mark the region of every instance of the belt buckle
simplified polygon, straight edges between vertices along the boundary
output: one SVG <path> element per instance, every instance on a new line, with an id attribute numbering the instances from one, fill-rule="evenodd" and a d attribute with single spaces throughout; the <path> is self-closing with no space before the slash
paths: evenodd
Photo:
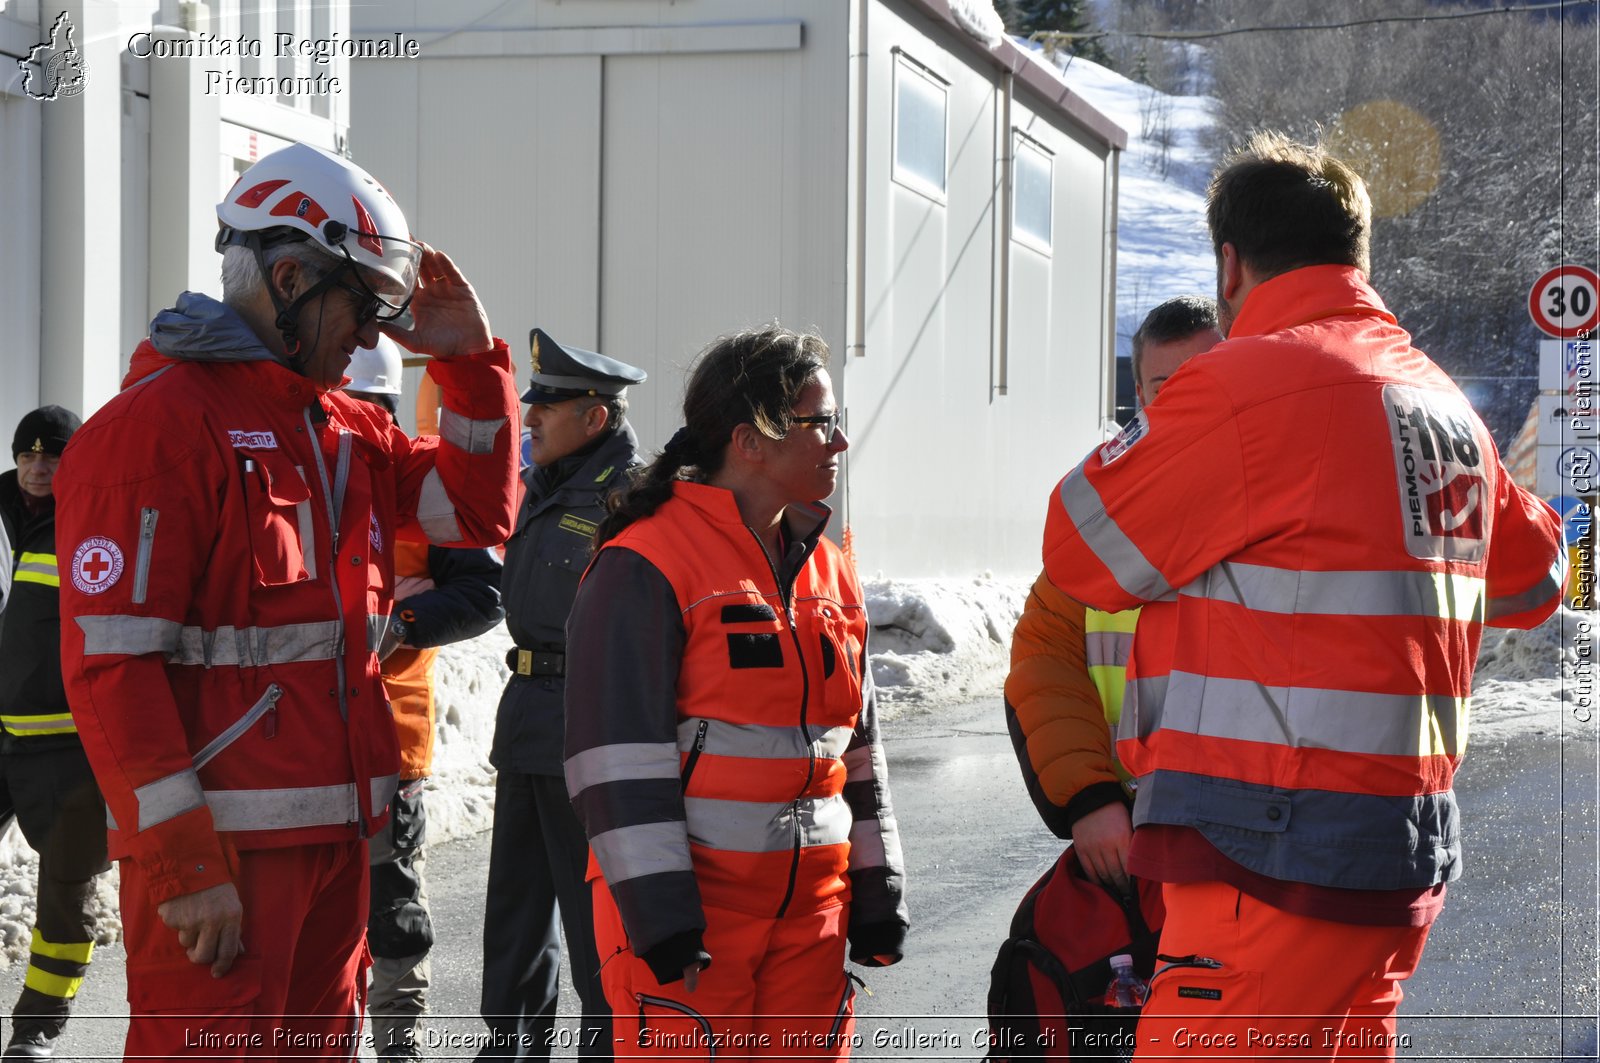
<path id="1" fill-rule="evenodd" d="M 517 648 L 516 672 L 521 675 L 528 676 L 533 675 L 533 665 L 534 653 L 530 650 Z"/>

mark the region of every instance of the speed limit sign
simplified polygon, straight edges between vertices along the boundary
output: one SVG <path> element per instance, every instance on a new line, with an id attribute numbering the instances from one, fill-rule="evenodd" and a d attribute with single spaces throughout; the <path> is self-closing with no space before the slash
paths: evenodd
<path id="1" fill-rule="evenodd" d="M 1580 338 L 1592 333 L 1600 319 L 1600 279 L 1592 268 L 1569 264 L 1550 269 L 1536 281 L 1529 294 L 1529 310 L 1534 324 L 1544 333 L 1558 339 Z"/>

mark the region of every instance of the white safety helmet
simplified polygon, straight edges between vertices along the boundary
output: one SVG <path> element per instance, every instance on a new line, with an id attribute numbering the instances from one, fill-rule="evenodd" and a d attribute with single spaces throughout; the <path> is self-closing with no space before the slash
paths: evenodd
<path id="1" fill-rule="evenodd" d="M 412 239 L 404 214 L 387 191 L 362 169 L 345 159 L 298 142 L 263 157 L 241 175 L 216 209 L 221 226 L 216 242 L 219 250 L 234 243 L 255 248 L 279 242 L 271 230 L 297 230 L 336 258 L 342 258 L 380 276 L 373 294 L 380 299 L 379 319 L 391 319 L 403 313 L 415 286 L 421 249 Z"/>
<path id="2" fill-rule="evenodd" d="M 372 348 L 359 348 L 354 351 L 346 371 L 351 382 L 346 386 L 346 391 L 398 396 L 402 394 L 402 354 L 397 344 L 386 336 L 381 336 Z"/>

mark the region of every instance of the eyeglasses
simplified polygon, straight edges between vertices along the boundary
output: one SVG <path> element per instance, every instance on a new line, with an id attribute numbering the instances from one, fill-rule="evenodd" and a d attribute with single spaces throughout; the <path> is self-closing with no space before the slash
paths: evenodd
<path id="1" fill-rule="evenodd" d="M 814 424 L 823 426 L 823 434 L 825 441 L 832 441 L 839 428 L 840 422 L 840 414 L 836 409 L 833 413 L 804 416 L 796 416 L 791 418 L 791 424 Z"/>
<path id="2" fill-rule="evenodd" d="M 333 286 L 343 292 L 351 298 L 358 330 L 375 318 L 380 317 L 381 300 L 370 292 L 336 280 Z"/>

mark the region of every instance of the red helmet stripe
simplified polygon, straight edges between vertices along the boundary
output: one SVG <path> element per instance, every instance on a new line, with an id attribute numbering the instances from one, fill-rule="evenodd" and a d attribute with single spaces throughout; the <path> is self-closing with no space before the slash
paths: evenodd
<path id="1" fill-rule="evenodd" d="M 252 209 L 259 208 L 268 196 L 290 182 L 286 179 L 266 181 L 255 185 L 239 196 L 235 201 L 238 205 Z"/>
<path id="2" fill-rule="evenodd" d="M 384 253 L 381 241 L 375 234 L 376 226 L 371 216 L 359 199 L 352 195 L 352 200 L 356 213 L 360 234 L 358 240 L 359 245 L 381 259 Z"/>
<path id="3" fill-rule="evenodd" d="M 315 200 L 297 191 L 290 194 L 282 199 L 270 211 L 271 216 L 294 217 L 302 218 L 313 230 L 319 230 L 328 215 Z"/>

